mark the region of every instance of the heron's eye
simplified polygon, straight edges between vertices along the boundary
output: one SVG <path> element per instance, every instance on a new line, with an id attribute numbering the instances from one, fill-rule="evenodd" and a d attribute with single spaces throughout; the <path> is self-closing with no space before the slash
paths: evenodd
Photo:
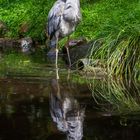
<path id="1" fill-rule="evenodd" d="M 68 9 L 72 7 L 70 4 L 67 8 Z"/>

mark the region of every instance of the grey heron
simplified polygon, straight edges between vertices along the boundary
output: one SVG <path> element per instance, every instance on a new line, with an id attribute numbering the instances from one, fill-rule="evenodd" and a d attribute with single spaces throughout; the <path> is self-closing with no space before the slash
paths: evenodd
<path id="1" fill-rule="evenodd" d="M 58 56 L 58 41 L 63 38 L 67 36 L 68 38 L 65 46 L 66 48 L 69 62 L 69 66 L 71 67 L 71 63 L 68 46 L 69 39 L 69 35 L 73 32 L 74 32 L 77 25 L 81 20 L 82 16 L 81 15 L 80 8 L 80 4 L 79 0 L 57 0 L 54 4 L 50 11 L 49 12 L 48 16 L 47 33 L 49 37 L 50 41 L 50 48 L 55 48 L 56 50 L 56 57 L 55 55 L 56 61 L 55 59 L 56 68 L 58 68 L 57 64 Z"/>

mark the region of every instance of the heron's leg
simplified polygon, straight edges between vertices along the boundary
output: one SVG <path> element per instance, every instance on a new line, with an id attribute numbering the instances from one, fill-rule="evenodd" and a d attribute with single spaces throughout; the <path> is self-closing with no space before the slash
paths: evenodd
<path id="1" fill-rule="evenodd" d="M 56 72 L 56 79 L 59 79 L 58 68 L 58 37 L 56 40 L 56 58 L 55 62 Z"/>
<path id="2" fill-rule="evenodd" d="M 55 65 L 57 69 L 58 67 L 58 49 L 56 47 L 56 56 Z"/>
<path id="3" fill-rule="evenodd" d="M 70 71 L 71 71 L 69 67 L 68 71 L 67 80 L 71 79 L 70 78 Z"/>
<path id="4" fill-rule="evenodd" d="M 69 35 L 65 46 L 66 47 L 67 55 L 68 55 L 69 67 L 71 67 L 71 62 L 69 50 L 69 37 L 70 39 Z"/>

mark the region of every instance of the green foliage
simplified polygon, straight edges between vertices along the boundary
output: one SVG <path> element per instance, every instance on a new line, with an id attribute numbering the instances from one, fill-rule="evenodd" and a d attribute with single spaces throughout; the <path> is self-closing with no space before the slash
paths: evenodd
<path id="1" fill-rule="evenodd" d="M 10 31 L 8 35 L 8 36 L 13 37 L 17 37 L 18 35 L 19 30 L 20 26 L 24 23 L 28 23 L 29 27 L 29 30 L 27 34 L 26 35 L 37 38 L 38 37 L 41 39 L 43 36 L 46 23 L 48 11 L 53 2 L 54 1 L 50 2 L 49 0 L 38 0 L 40 1 L 32 0 L 2 0 L 0 3 L 1 7 L 0 8 L 0 19 L 2 19 L 7 25 Z"/>
<path id="2" fill-rule="evenodd" d="M 100 37 L 105 37 L 111 34 L 113 36 L 117 36 L 120 32 L 124 31 L 127 35 L 131 35 L 129 34 L 133 33 L 137 34 L 140 30 L 140 4 L 139 0 L 133 0 L 135 1 L 127 0 L 103 0 L 92 2 L 87 2 L 83 0 L 81 3 L 82 10 L 83 16 L 83 21 L 79 28 L 78 27 L 78 31 L 82 32 L 84 35 L 91 39 L 92 38 L 97 37 L 102 38 Z"/>
<path id="3" fill-rule="evenodd" d="M 140 80 L 140 36 L 131 35 L 130 37 L 126 37 L 124 34 L 120 34 L 117 39 L 112 39 L 112 37 L 111 35 L 105 38 L 101 46 L 97 48 L 96 45 L 97 44 L 93 45 L 93 47 L 91 51 L 91 55 L 89 57 L 93 59 L 98 59 L 105 60 L 107 70 L 109 75 L 117 76 L 118 77 L 122 79 L 122 78 L 134 80 Z"/>
<path id="4" fill-rule="evenodd" d="M 133 33 L 137 34 L 140 30 L 140 23 L 139 25 L 140 19 L 140 4 L 139 0 L 132 0 L 134 1 L 128 0 L 98 0 L 94 1 L 90 0 L 81 0 L 81 12 L 82 10 L 83 19 L 81 23 L 78 27 L 76 31 L 73 35 L 73 37 L 77 37 L 82 36 L 86 37 L 87 39 L 91 39 L 95 37 L 104 37 L 109 35 L 110 34 L 114 35 L 112 36 L 117 36 L 119 32 L 124 31 L 125 31 L 128 36 L 132 33 Z M 28 23 L 30 28 L 27 34 L 26 35 L 33 37 L 42 39 L 43 37 L 44 39 L 44 31 L 46 24 L 47 20 L 47 16 L 50 9 L 55 1 L 55 0 L 49 1 L 51 0 L 38 0 L 40 1 L 32 0 L 1 0 L 0 3 L 1 7 L 0 8 L 0 19 L 1 19 L 6 23 L 9 28 L 10 32 L 9 32 L 8 36 L 13 37 L 14 37 L 18 36 L 18 32 L 20 25 L 24 23 Z"/>

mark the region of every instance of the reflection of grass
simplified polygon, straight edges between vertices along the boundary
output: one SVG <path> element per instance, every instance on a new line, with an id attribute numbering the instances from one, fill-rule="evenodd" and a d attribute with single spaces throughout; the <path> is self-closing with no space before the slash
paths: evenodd
<path id="1" fill-rule="evenodd" d="M 43 53 L 38 51 L 36 54 L 30 55 L 25 55 L 21 53 L 13 53 L 15 52 L 10 53 L 6 53 L 0 60 L 0 77 L 11 76 L 9 77 L 17 76 L 27 78 L 29 77 L 35 79 L 36 76 L 37 80 L 39 78 L 40 80 L 44 78 L 50 77 L 51 78 L 55 78 L 55 66 L 53 63 L 49 62 L 43 58 Z M 76 71 L 68 71 L 68 70 L 65 65 L 60 58 L 59 65 L 59 71 L 60 79 L 62 79 L 66 80 L 69 72 L 70 78 L 69 80 L 80 84 L 86 83 L 86 80 L 78 75 Z"/>
<path id="2" fill-rule="evenodd" d="M 139 85 L 131 81 L 131 83 L 125 83 L 126 81 L 117 80 L 115 81 L 111 79 L 106 79 L 108 80 L 95 80 L 90 83 L 90 89 L 91 87 L 93 97 L 95 98 L 98 104 L 100 104 L 103 109 L 107 111 L 112 110 L 113 112 L 126 113 L 140 111 L 140 100 L 139 95 L 140 91 L 140 87 L 138 87 Z"/>
<path id="3" fill-rule="evenodd" d="M 1 57 L 0 63 L 1 67 L 0 68 L 0 75 L 2 76 L 6 75 L 10 73 L 16 74 L 20 73 L 21 74 L 25 74 L 29 75 L 28 74 L 40 76 L 45 76 L 49 74 L 46 71 L 45 67 L 41 69 L 42 68 L 38 68 L 39 66 L 40 65 L 32 61 L 35 58 L 32 58 L 32 56 L 25 55 L 18 53 L 20 54 L 16 53 L 12 53 L 10 54 L 6 54 L 2 59 Z M 41 63 L 41 60 L 40 61 Z"/>

